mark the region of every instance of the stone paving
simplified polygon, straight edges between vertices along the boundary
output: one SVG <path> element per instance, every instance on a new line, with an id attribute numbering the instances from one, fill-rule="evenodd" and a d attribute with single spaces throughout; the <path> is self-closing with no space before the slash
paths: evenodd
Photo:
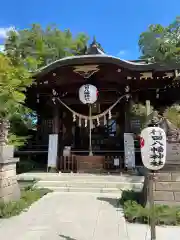
<path id="1" fill-rule="evenodd" d="M 87 240 L 146 240 L 150 239 L 148 226 L 135 224 L 128 224 L 124 221 L 122 210 L 117 208 L 117 199 L 119 196 L 111 194 L 71 193 L 55 193 L 55 192 L 47 195 L 32 205 L 28 211 L 23 213 L 19 216 L 10 219 L 0 220 L 0 239 L 7 240 Z M 176 227 L 157 228 L 157 240 L 163 239 L 164 240 L 179 240 L 180 228 Z"/>

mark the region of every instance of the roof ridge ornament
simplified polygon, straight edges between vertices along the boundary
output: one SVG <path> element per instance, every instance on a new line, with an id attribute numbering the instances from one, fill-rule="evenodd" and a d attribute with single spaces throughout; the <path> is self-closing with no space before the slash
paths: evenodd
<path id="1" fill-rule="evenodd" d="M 96 37 L 94 35 L 93 40 L 92 42 L 86 50 L 85 54 L 87 55 L 96 54 L 105 54 L 105 53 L 101 45 L 101 44 L 96 41 Z"/>

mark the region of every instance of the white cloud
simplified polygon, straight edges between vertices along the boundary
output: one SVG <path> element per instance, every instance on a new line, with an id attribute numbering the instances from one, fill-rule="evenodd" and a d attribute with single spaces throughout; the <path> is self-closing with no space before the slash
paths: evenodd
<path id="1" fill-rule="evenodd" d="M 12 26 L 8 27 L 0 27 L 0 39 L 6 39 L 9 31 L 15 31 L 15 28 Z"/>
<path id="2" fill-rule="evenodd" d="M 120 56 L 124 55 L 128 52 L 125 50 L 120 50 L 118 54 Z"/>

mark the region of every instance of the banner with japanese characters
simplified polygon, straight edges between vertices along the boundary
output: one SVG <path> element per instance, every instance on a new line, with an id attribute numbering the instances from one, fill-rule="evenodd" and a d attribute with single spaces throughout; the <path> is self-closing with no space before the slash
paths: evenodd
<path id="1" fill-rule="evenodd" d="M 165 132 L 162 128 L 156 127 L 148 127 L 144 129 L 143 129 L 141 133 L 140 145 L 141 147 L 141 153 L 142 161 L 145 167 L 151 170 L 157 170 L 161 169 L 165 165 L 166 157 L 166 136 Z"/>
<path id="2" fill-rule="evenodd" d="M 132 133 L 124 133 L 124 147 L 125 163 L 125 167 L 126 165 L 127 169 L 131 169 L 135 168 L 135 153 L 134 142 L 134 138 Z"/>

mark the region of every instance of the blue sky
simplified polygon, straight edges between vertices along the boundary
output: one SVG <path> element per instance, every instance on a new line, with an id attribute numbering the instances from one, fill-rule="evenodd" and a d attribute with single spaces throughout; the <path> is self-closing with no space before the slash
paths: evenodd
<path id="1" fill-rule="evenodd" d="M 108 54 L 114 55 L 124 59 L 137 59 L 139 55 L 138 45 L 137 44 L 140 33 L 146 30 L 149 24 L 153 24 L 158 23 L 166 25 L 173 21 L 177 15 L 180 15 L 180 0 L 128 0 L 124 1 L 120 0 L 93 0 L 89 1 L 83 0 L 33 0 L 29 1 L 19 0 L 11 0 L 7 1 L 1 1 L 0 28 L 0 40 L 1 44 L 6 29 L 10 27 L 14 27 L 18 29 L 27 28 L 32 23 L 40 23 L 43 27 L 50 23 L 55 23 L 62 29 L 68 28 L 75 34 L 82 32 L 88 33 L 90 37 L 96 36 L 97 41 L 100 42 L 103 47 Z"/>

